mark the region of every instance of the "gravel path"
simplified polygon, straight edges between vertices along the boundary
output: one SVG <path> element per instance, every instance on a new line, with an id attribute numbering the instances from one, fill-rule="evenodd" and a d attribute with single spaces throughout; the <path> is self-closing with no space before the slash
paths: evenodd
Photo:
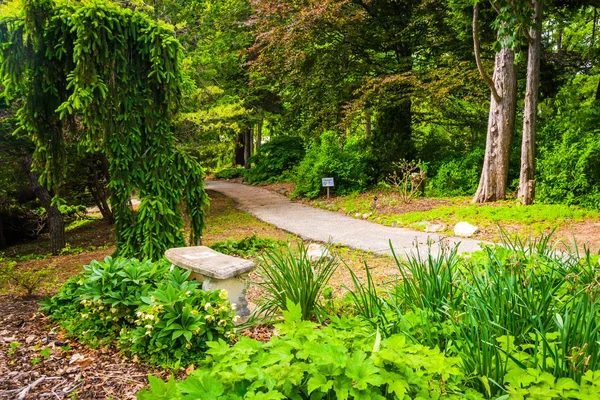
<path id="1" fill-rule="evenodd" d="M 428 240 L 432 242 L 432 250 L 436 251 L 442 241 L 451 245 L 460 243 L 459 252 L 471 252 L 480 249 L 480 241 L 469 239 L 443 236 L 438 234 L 433 234 L 402 228 L 389 227 L 363 220 L 356 219 L 339 213 L 315 208 L 291 201 L 285 196 L 259 187 L 228 182 L 216 181 L 209 181 L 206 185 L 206 189 L 219 192 L 233 199 L 241 210 L 248 212 L 263 221 L 308 240 L 342 245 L 352 248 L 383 254 L 391 254 L 389 243 L 390 239 L 397 255 L 404 255 L 414 253 L 418 247 L 422 252 L 426 249 Z"/>

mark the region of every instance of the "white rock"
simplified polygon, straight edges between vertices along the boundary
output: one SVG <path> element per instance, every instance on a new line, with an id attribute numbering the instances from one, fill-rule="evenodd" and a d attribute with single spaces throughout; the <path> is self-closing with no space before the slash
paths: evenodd
<path id="1" fill-rule="evenodd" d="M 332 257 L 328 249 L 325 247 L 321 245 L 313 243 L 308 246 L 307 253 L 308 258 L 312 261 L 316 261 L 322 258 L 331 259 Z"/>
<path id="2" fill-rule="evenodd" d="M 455 225 L 454 230 L 455 235 L 463 237 L 470 237 L 474 235 L 478 230 L 479 232 L 479 228 L 466 222 L 459 222 L 459 223 Z"/>
<path id="3" fill-rule="evenodd" d="M 362 214 L 362 218 L 364 219 L 368 219 L 372 214 L 373 213 L 364 213 L 366 214 Z"/>
<path id="4" fill-rule="evenodd" d="M 425 228 L 425 232 L 433 233 L 440 232 L 446 230 L 446 225 L 442 224 L 428 224 Z"/>

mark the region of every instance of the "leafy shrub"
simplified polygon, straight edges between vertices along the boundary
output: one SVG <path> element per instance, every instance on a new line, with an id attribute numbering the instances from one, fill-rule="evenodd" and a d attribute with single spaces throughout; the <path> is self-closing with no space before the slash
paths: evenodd
<path id="1" fill-rule="evenodd" d="M 572 82 L 561 89 L 557 97 L 554 117 L 541 124 L 538 156 L 536 193 L 540 201 L 561 204 L 576 204 L 600 210 L 600 141 L 599 137 L 600 115 L 600 105 L 594 99 L 599 75 L 581 75 L 575 76 Z"/>
<path id="2" fill-rule="evenodd" d="M 483 152 L 474 152 L 463 158 L 453 159 L 439 163 L 441 164 L 432 166 L 431 170 L 434 172 L 428 182 L 429 188 L 433 195 L 438 196 L 450 196 L 473 195 L 477 189 L 483 163 Z"/>
<path id="3" fill-rule="evenodd" d="M 481 395 L 471 392 L 465 393 L 461 375 L 457 365 L 458 360 L 444 356 L 438 349 L 431 349 L 411 342 L 403 335 L 397 335 L 381 341 L 353 319 L 334 320 L 333 324 L 320 330 L 315 323 L 302 320 L 302 309 L 290 302 L 287 307 L 289 311 L 284 313 L 285 322 L 276 326 L 281 335 L 266 343 L 262 343 L 243 337 L 233 348 L 223 341 L 210 343 L 209 357 L 185 381 L 165 383 L 159 379 L 150 378 L 151 388 L 138 394 L 138 400 L 199 398 L 226 399 L 297 399 L 320 398 L 334 399 L 361 398 L 369 399 L 436 398 L 444 395 L 448 398 L 483 399 Z"/>
<path id="4" fill-rule="evenodd" d="M 244 168 L 225 168 L 215 173 L 215 177 L 219 179 L 230 179 L 242 177 L 244 176 L 245 170 Z"/>
<path id="5" fill-rule="evenodd" d="M 210 247 L 214 250 L 224 254 L 241 256 L 244 257 L 251 255 L 256 255 L 257 252 L 268 249 L 272 249 L 284 243 L 271 238 L 259 238 L 255 235 L 252 235 L 239 240 L 234 240 L 228 239 L 224 241 L 214 243 Z"/>
<path id="6" fill-rule="evenodd" d="M 82 274 L 68 281 L 55 296 L 45 301 L 42 306 L 46 313 L 72 335 L 91 345 L 115 342 L 126 352 L 136 354 L 152 363 L 170 366 L 192 363 L 204 354 L 206 340 L 227 339 L 233 337 L 232 309 L 227 300 L 227 294 L 223 291 L 202 291 L 197 281 L 188 281 L 190 272 L 172 266 L 166 261 L 152 262 L 107 257 L 103 262 L 92 261 Z"/>
<path id="7" fill-rule="evenodd" d="M 0 257 L 0 287 L 3 287 L 6 283 L 10 283 L 26 291 L 27 296 L 32 296 L 43 284 L 47 282 L 47 278 L 51 275 L 52 271 L 50 267 L 38 269 L 19 267 L 16 266 L 16 262 L 11 260 L 5 260 Z"/>
<path id="8" fill-rule="evenodd" d="M 288 171 L 297 166 L 304 156 L 305 152 L 304 143 L 302 138 L 295 136 L 277 136 L 261 146 L 260 150 L 249 160 L 254 166 L 246 172 L 246 178 L 248 182 L 252 184 L 268 182 L 275 182 L 279 180 L 284 172 Z"/>
<path id="9" fill-rule="evenodd" d="M 300 305 L 302 309 L 302 318 L 307 320 L 316 317 L 322 317 L 320 301 L 320 296 L 337 268 L 338 262 L 336 258 L 321 257 L 313 262 L 308 254 L 308 249 L 303 242 L 299 242 L 299 248 L 297 254 L 289 247 L 283 251 L 273 251 L 267 250 L 259 260 L 257 272 L 262 281 L 256 284 L 263 289 L 264 295 L 259 304 L 258 313 L 272 314 L 280 310 L 286 310 L 289 301 Z"/>
<path id="10" fill-rule="evenodd" d="M 400 160 L 400 161 L 392 163 L 394 171 L 386 178 L 387 186 L 395 192 L 403 203 L 408 204 L 414 199 L 421 190 L 424 192 L 426 173 L 421 163 L 414 161 Z"/>
<path id="11" fill-rule="evenodd" d="M 342 146 L 339 139 L 335 132 L 324 132 L 318 141 L 312 144 L 296 171 L 294 196 L 305 196 L 309 198 L 316 198 L 322 191 L 322 177 L 333 177 L 335 182 L 334 192 L 342 195 L 350 192 L 364 189 L 373 182 L 369 173 L 370 169 L 369 165 L 373 158 L 365 150 L 365 144 L 363 139 L 356 137 L 349 137 Z"/>

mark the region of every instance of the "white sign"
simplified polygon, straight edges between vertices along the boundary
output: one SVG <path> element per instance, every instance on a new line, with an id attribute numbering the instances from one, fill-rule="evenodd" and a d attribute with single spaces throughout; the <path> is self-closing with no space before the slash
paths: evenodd
<path id="1" fill-rule="evenodd" d="M 189 260 L 205 259 L 206 258 L 216 257 L 217 255 L 218 254 L 207 252 L 199 252 L 201 253 L 189 254 L 183 255 L 183 257 Z"/>
<path id="2" fill-rule="evenodd" d="M 334 178 L 322 178 L 322 186 L 325 187 L 334 187 Z"/>

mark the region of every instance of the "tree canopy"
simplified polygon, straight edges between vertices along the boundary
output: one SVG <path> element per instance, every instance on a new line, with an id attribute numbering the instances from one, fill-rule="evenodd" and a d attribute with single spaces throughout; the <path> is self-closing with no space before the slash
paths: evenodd
<path id="1" fill-rule="evenodd" d="M 203 186 L 203 171 L 194 159 L 176 148 L 173 130 L 173 119 L 180 103 L 183 81 L 181 66 L 182 49 L 169 26 L 142 13 L 123 8 L 109 1 L 76 2 L 41 0 L 28 0 L 23 3 L 22 13 L 3 19 L 0 32 L 3 49 L 2 71 L 7 93 L 12 96 L 23 96 L 23 105 L 18 109 L 19 128 L 28 133 L 35 143 L 35 167 L 42 172 L 41 181 L 49 186 L 56 186 L 64 176 L 65 154 L 65 141 L 75 140 L 84 151 L 103 150 L 110 163 L 111 202 L 114 211 L 118 244 L 117 251 L 120 255 L 154 258 L 160 257 L 166 248 L 184 245 L 181 203 L 186 203 L 192 231 L 191 242 L 197 243 L 201 236 L 204 215 L 203 208 L 207 201 Z M 134 193 L 140 198 L 139 208 L 135 212 L 129 204 Z"/>

